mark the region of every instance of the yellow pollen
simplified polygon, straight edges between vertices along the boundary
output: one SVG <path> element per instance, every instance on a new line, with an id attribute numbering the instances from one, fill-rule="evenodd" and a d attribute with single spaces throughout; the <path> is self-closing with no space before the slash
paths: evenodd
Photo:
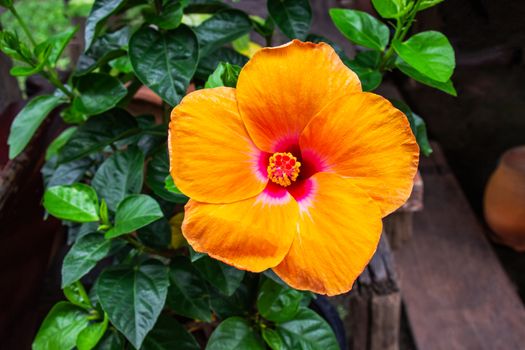
<path id="1" fill-rule="evenodd" d="M 285 187 L 289 186 L 292 182 L 296 180 L 299 174 L 300 170 L 301 163 L 296 160 L 298 159 L 288 152 L 279 152 L 273 154 L 269 159 L 269 164 L 267 168 L 268 178 L 273 182 Z"/>

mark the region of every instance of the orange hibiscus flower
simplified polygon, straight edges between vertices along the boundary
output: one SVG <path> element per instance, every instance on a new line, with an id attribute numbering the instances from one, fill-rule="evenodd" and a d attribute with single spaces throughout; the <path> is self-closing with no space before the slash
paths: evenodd
<path id="1" fill-rule="evenodd" d="M 410 194 L 418 163 L 419 150 L 405 115 L 380 96 L 363 92 L 357 75 L 345 66 L 330 45 L 295 41 L 279 47 L 260 49 L 241 70 L 236 89 L 223 87 L 193 91 L 172 111 L 169 136 L 171 174 L 177 187 L 191 198 L 186 206 L 182 231 L 189 244 L 196 250 L 241 269 L 258 272 L 271 268 L 291 287 L 331 295 L 347 292 L 371 258 L 377 246 L 382 229 L 382 218 L 402 205 Z"/>

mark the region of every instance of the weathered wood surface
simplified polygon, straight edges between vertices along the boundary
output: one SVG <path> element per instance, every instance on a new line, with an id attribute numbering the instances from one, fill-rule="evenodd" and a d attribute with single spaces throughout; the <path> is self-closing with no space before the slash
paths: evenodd
<path id="1" fill-rule="evenodd" d="M 525 349 L 525 309 L 514 288 L 504 271 L 485 236 L 483 229 L 468 204 L 455 178 L 446 164 L 438 145 L 434 144 L 434 154 L 429 158 L 423 159 L 420 168 L 425 184 L 425 210 L 414 215 L 414 237 L 395 252 L 395 256 L 402 288 L 402 295 L 417 348 L 424 350 L 453 349 L 470 350 Z"/>

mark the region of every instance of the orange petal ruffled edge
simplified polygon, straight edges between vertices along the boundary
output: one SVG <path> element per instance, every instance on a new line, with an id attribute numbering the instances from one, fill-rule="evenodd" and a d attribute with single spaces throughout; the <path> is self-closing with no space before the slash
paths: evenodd
<path id="1" fill-rule="evenodd" d="M 259 159 L 262 154 L 252 142 L 238 113 L 235 89 L 223 87 L 218 88 L 198 90 L 187 95 L 178 106 L 172 110 L 168 141 L 170 161 L 170 172 L 177 187 L 185 194 L 194 200 L 210 203 L 226 203 L 245 199 L 260 194 L 268 181 L 266 175 L 260 170 Z"/>
<path id="2" fill-rule="evenodd" d="M 337 97 L 361 91 L 361 84 L 356 74 L 346 67 L 332 47 L 324 43 L 318 44 L 294 40 L 284 45 L 259 50 L 243 68 L 239 76 L 237 87 L 238 108 L 248 132 L 259 149 L 269 152 L 278 152 L 289 143 L 297 142 L 299 135 L 310 120 L 330 102 Z"/>

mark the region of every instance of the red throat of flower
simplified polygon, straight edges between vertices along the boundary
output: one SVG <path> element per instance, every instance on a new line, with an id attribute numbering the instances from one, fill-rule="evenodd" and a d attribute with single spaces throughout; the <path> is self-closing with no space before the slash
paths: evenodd
<path id="1" fill-rule="evenodd" d="M 299 174 L 300 170 L 301 163 L 296 160 L 298 159 L 288 152 L 279 152 L 273 154 L 269 159 L 269 164 L 267 168 L 268 177 L 271 181 L 280 185 L 286 187 L 292 184 L 292 182 L 296 180 Z"/>

